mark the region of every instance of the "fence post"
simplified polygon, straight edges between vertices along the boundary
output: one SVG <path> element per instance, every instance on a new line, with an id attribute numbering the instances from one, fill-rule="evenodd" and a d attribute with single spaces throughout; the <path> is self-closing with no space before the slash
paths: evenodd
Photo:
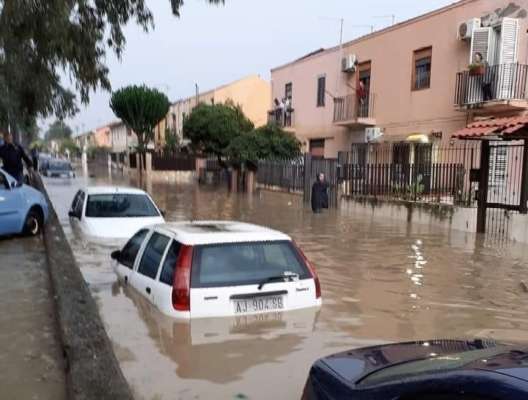
<path id="1" fill-rule="evenodd" d="M 483 140 L 481 143 L 480 175 L 479 184 L 479 188 L 477 216 L 477 233 L 485 233 L 486 229 L 487 202 L 488 192 L 489 170 L 489 166 L 490 150 L 489 141 Z"/>
<path id="2" fill-rule="evenodd" d="M 311 199 L 311 187 L 312 157 L 310 153 L 305 153 L 304 158 L 304 194 L 303 199 L 306 204 L 310 203 Z"/>
<path id="3" fill-rule="evenodd" d="M 522 174 L 521 183 L 520 204 L 520 208 L 519 210 L 521 214 L 528 214 L 528 203 L 527 205 L 528 199 L 528 139 L 524 139 L 523 153 Z"/>

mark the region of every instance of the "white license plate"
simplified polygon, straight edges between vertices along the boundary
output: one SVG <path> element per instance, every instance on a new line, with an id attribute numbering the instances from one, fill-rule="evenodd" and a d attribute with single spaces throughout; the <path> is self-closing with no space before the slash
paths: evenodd
<path id="1" fill-rule="evenodd" d="M 268 297 L 261 297 L 245 299 L 237 300 L 233 300 L 235 314 L 257 313 L 275 311 L 284 309 L 284 301 L 283 296 L 270 296 Z"/>

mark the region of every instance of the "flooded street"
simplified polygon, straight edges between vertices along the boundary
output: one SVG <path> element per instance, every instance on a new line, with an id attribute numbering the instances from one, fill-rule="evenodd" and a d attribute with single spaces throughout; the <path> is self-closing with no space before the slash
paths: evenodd
<path id="1" fill-rule="evenodd" d="M 110 252 L 117 248 L 110 243 L 90 243 L 71 228 L 67 213 L 74 194 L 83 184 L 130 184 L 125 177 L 110 177 L 103 171 L 99 176 L 68 181 L 47 179 L 46 185 L 85 278 L 89 284 L 125 375 L 139 399 L 299 399 L 311 362 L 322 356 L 354 347 L 401 340 L 485 336 L 508 340 L 528 340 L 528 295 L 520 285 L 527 279 L 528 246 L 510 243 L 492 244 L 471 234 L 350 213 L 345 209 L 314 216 L 309 208 L 303 208 L 301 197 L 263 191 L 253 196 L 230 194 L 223 190 L 186 183 L 175 184 L 153 183 L 147 189 L 170 221 L 194 219 L 232 219 L 270 226 L 292 236 L 316 266 L 322 284 L 323 304 L 322 309 L 233 319 L 199 320 L 189 323 L 177 322 L 165 317 L 129 288 L 118 285 L 110 263 Z"/>

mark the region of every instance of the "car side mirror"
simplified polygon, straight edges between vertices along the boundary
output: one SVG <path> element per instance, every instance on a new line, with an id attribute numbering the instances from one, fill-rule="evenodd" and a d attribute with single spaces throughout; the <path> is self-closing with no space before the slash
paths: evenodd
<path id="1" fill-rule="evenodd" d="M 163 215 L 161 216 L 165 218 L 166 214 L 166 211 L 164 210 L 160 210 L 160 214 Z"/>
<path id="2" fill-rule="evenodd" d="M 78 218 L 77 214 L 73 211 L 70 210 L 68 213 L 68 216 L 72 218 Z"/>
<path id="3" fill-rule="evenodd" d="M 119 261 L 121 257 L 121 250 L 116 250 L 111 253 L 111 258 L 114 260 Z"/>

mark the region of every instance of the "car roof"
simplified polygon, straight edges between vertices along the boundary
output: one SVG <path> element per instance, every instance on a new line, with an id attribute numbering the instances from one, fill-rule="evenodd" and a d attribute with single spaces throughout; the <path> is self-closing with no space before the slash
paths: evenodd
<path id="1" fill-rule="evenodd" d="M 187 221 L 185 222 L 180 222 L 161 224 L 154 227 L 157 231 L 175 236 L 177 240 L 183 244 L 190 245 L 197 245 L 227 243 L 262 242 L 269 241 L 292 241 L 289 236 L 281 232 L 265 227 L 247 223 L 234 221 Z"/>
<path id="2" fill-rule="evenodd" d="M 82 189 L 85 193 L 89 195 L 94 194 L 112 194 L 116 193 L 131 194 L 140 194 L 147 195 L 147 193 L 142 190 L 135 188 L 128 187 L 110 186 L 90 186 Z"/>

